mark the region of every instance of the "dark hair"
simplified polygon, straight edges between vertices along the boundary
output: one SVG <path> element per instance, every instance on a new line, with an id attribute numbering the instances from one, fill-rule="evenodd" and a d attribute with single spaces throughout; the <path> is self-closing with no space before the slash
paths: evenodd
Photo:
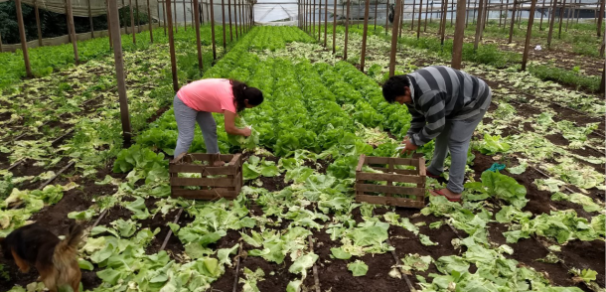
<path id="1" fill-rule="evenodd" d="M 264 99 L 263 94 L 260 90 L 254 87 L 250 87 L 244 83 L 239 81 L 234 80 L 230 80 L 234 96 L 234 101 L 237 108 L 237 112 L 240 112 L 246 108 L 245 100 L 248 100 L 248 104 L 256 106 L 262 103 Z"/>
<path id="2" fill-rule="evenodd" d="M 409 87 L 410 85 L 408 78 L 404 75 L 399 76 L 393 76 L 388 79 L 383 85 L 382 89 L 383 95 L 385 99 L 388 103 L 393 103 L 397 96 L 401 96 L 405 95 L 405 87 Z"/>

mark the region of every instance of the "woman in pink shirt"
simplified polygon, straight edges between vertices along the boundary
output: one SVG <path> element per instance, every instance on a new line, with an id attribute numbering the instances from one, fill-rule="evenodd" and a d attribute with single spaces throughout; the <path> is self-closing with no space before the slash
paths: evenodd
<path id="1" fill-rule="evenodd" d="M 250 128 L 239 129 L 235 125 L 236 114 L 247 108 L 253 108 L 263 102 L 263 95 L 260 90 L 238 81 L 226 79 L 203 79 L 185 85 L 178 91 L 173 103 L 175 117 L 179 131 L 177 143 L 174 155 L 176 157 L 183 153 L 188 151 L 194 137 L 195 123 L 197 122 L 202 131 L 208 154 L 219 153 L 216 129 L 216 123 L 211 113 L 223 113 L 226 133 L 234 135 L 250 136 L 251 132 Z"/>

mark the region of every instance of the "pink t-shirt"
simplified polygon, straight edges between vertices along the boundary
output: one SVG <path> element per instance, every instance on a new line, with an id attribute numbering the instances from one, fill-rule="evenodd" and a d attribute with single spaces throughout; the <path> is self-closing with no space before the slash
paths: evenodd
<path id="1" fill-rule="evenodd" d="M 229 79 L 204 79 L 192 82 L 182 87 L 177 93 L 177 95 L 181 101 L 194 110 L 207 112 L 222 113 L 226 110 L 231 112 L 236 113 L 236 107 L 234 103 L 234 97 L 231 83 Z"/>

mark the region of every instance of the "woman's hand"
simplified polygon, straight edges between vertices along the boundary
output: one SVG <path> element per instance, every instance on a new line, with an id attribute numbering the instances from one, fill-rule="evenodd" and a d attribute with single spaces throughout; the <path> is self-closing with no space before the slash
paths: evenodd
<path id="1" fill-rule="evenodd" d="M 246 128 L 240 130 L 242 135 L 242 136 L 247 137 L 249 137 L 251 135 L 252 131 L 250 127 L 246 127 Z"/>

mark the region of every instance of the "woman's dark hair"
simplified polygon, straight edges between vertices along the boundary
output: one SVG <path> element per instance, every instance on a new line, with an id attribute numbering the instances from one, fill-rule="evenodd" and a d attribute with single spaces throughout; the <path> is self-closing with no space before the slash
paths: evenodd
<path id="1" fill-rule="evenodd" d="M 410 85 L 408 78 L 404 74 L 399 76 L 393 76 L 388 79 L 383 85 L 383 95 L 385 99 L 388 103 L 393 103 L 397 96 L 401 96 L 405 95 L 405 87 L 409 87 Z"/>
<path id="2" fill-rule="evenodd" d="M 230 80 L 234 96 L 234 100 L 237 108 L 237 112 L 240 112 L 246 108 L 245 100 L 248 100 L 248 104 L 256 106 L 262 103 L 264 99 L 263 94 L 260 90 L 254 87 L 250 87 L 244 83 L 239 81 L 234 80 Z"/>

